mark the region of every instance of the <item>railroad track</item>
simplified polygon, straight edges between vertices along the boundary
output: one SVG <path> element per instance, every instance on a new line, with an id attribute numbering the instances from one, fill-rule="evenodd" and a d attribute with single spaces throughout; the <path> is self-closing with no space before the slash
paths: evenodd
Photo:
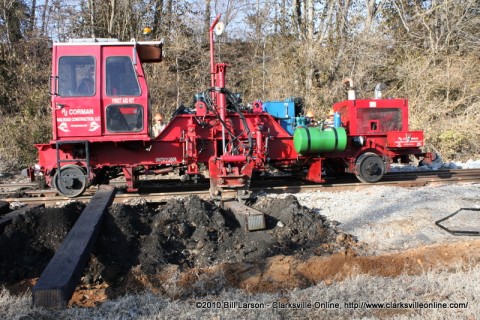
<path id="1" fill-rule="evenodd" d="M 417 187 L 431 185 L 439 185 L 451 183 L 471 183 L 480 182 L 480 169 L 463 169 L 459 170 L 450 170 L 403 172 L 388 172 L 380 182 L 374 184 L 358 183 L 355 178 L 335 179 L 327 179 L 326 183 L 316 184 L 302 180 L 289 178 L 287 182 L 281 176 L 274 179 L 253 181 L 250 189 L 254 192 L 261 192 L 277 194 L 288 193 L 296 193 L 310 191 L 324 191 L 333 192 L 353 190 L 359 190 L 376 186 Z M 143 198 L 150 202 L 158 202 L 173 197 L 181 197 L 189 195 L 195 195 L 205 199 L 209 197 L 209 187 L 208 183 L 187 186 L 180 184 L 170 183 L 166 187 L 158 184 L 156 179 L 157 185 L 145 186 L 141 193 L 121 193 L 121 188 L 124 183 L 120 181 L 112 182 L 113 185 L 120 187 L 114 200 L 116 202 L 125 202 L 137 198 Z M 8 192 L 3 192 L 7 197 L 1 200 L 9 202 L 21 202 L 27 204 L 38 204 L 53 205 L 58 202 L 69 201 L 76 201 L 89 202 L 96 188 L 92 187 L 82 196 L 73 199 L 57 195 L 56 190 L 35 190 L 21 191 L 26 195 L 22 197 L 8 197 Z M 21 183 L 23 184 L 0 184 L 0 188 L 33 188 L 35 184 Z M 164 192 L 156 192 L 159 188 L 163 188 Z"/>

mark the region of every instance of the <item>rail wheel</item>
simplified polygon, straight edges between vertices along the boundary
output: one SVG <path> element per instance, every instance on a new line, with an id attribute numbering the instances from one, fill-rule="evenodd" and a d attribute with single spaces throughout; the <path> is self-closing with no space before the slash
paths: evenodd
<path id="1" fill-rule="evenodd" d="M 56 172 L 53 179 L 53 183 L 56 190 L 57 189 L 59 193 L 67 197 L 76 197 L 82 194 L 85 190 L 87 186 L 87 178 L 84 169 L 77 165 L 66 165 Z"/>
<path id="2" fill-rule="evenodd" d="M 363 154 L 357 159 L 356 166 L 356 177 L 362 182 L 369 183 L 373 183 L 378 182 L 382 178 L 385 173 L 385 165 L 383 159 L 375 153 L 368 152 Z"/>

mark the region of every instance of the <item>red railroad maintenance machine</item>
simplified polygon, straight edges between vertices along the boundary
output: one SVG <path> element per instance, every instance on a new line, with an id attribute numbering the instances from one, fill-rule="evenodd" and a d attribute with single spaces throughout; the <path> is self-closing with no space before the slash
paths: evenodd
<path id="1" fill-rule="evenodd" d="M 307 180 L 322 183 L 325 172 L 354 173 L 363 182 L 373 183 L 380 180 L 392 162 L 408 163 L 410 154 L 422 158 L 423 131 L 410 131 L 408 127 L 408 102 L 403 99 L 355 99 L 353 90 L 349 90 L 349 99 L 333 105 L 331 121 L 317 122 L 305 116 L 301 100 L 291 98 L 284 101 L 255 101 L 250 104 L 242 104 L 239 96 L 226 89 L 226 64 L 214 62 L 214 31 L 221 29 L 218 15 L 210 29 L 211 87 L 203 92 L 195 94 L 191 108 L 179 107 L 156 137 L 152 125 L 152 115 L 146 78 L 142 64 L 162 62 L 162 41 L 120 42 L 110 39 L 81 39 L 53 45 L 51 95 L 53 139 L 49 143 L 36 145 L 39 155 L 37 164 L 28 169 L 31 180 L 41 180 L 67 197 L 80 196 L 90 184 L 108 183 L 111 179 L 124 175 L 129 192 L 137 190 L 139 175 L 177 172 L 183 182 L 194 181 L 209 177 L 211 196 L 219 198 L 224 190 L 237 190 L 239 197 L 247 197 L 252 175 L 274 169 L 290 172 Z"/>

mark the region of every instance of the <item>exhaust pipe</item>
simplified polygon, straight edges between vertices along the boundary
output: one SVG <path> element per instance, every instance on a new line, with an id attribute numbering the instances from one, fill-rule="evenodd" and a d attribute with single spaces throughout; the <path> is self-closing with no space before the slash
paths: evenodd
<path id="1" fill-rule="evenodd" d="M 346 78 L 345 80 L 344 78 L 343 84 L 347 86 L 347 94 L 348 100 L 355 100 L 356 98 L 356 92 L 355 92 L 352 78 Z"/>
<path id="2" fill-rule="evenodd" d="M 387 87 L 385 83 L 378 83 L 375 88 L 375 92 L 374 95 L 375 99 L 381 99 L 382 95 L 382 91 L 386 89 Z"/>

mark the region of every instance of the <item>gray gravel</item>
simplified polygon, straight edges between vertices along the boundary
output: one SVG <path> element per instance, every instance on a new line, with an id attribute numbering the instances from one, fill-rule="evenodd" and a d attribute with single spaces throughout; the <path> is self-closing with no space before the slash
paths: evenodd
<path id="1" fill-rule="evenodd" d="M 405 188 L 376 186 L 358 191 L 334 192 L 326 192 L 318 191 L 295 194 L 301 204 L 316 211 L 329 219 L 340 223 L 338 227 L 346 232 L 353 234 L 360 241 L 366 242 L 372 253 L 401 250 L 434 243 L 460 241 L 472 238 L 467 236 L 454 236 L 436 226 L 434 222 L 462 208 L 480 208 L 480 184 L 450 184 L 445 186 L 433 187 Z M 463 230 L 469 229 L 480 230 L 480 212 L 466 211 L 449 220 L 447 224 Z M 267 195 L 267 197 L 283 197 L 276 195 Z"/>

